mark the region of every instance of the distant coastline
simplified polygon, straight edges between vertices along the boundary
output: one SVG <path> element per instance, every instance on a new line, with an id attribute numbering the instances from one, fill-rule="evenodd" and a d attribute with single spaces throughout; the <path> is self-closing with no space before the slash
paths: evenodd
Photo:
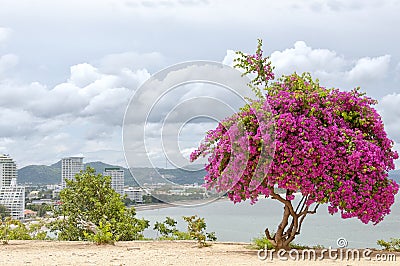
<path id="1" fill-rule="evenodd" d="M 147 204 L 133 205 L 133 206 L 137 212 L 149 210 L 153 210 L 160 209 L 175 207 L 197 207 L 204 206 L 204 205 L 219 201 L 226 201 L 230 200 L 226 197 L 218 197 L 220 198 L 210 199 L 192 200 L 178 201 L 170 203 L 165 203 Z"/>

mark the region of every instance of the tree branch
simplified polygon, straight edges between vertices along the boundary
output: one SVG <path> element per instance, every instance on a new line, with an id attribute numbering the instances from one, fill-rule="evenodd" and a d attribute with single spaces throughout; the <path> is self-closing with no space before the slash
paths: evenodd
<path id="1" fill-rule="evenodd" d="M 286 247 L 287 246 L 288 246 L 290 242 L 292 242 L 297 234 L 298 228 L 298 216 L 296 215 L 291 217 L 293 217 L 293 227 L 284 243 Z"/>
<path id="2" fill-rule="evenodd" d="M 279 194 L 275 193 L 273 186 L 271 189 L 270 187 L 270 194 L 272 199 L 275 199 L 285 204 L 285 205 L 290 202 L 290 201 L 283 199 Z"/>
<path id="3" fill-rule="evenodd" d="M 266 228 L 265 231 L 266 238 L 268 239 L 273 246 L 276 246 L 276 242 L 275 239 L 271 236 L 268 228 Z"/>
<path id="4" fill-rule="evenodd" d="M 307 208 L 307 212 L 306 212 L 302 215 L 299 223 L 299 227 L 296 233 L 299 234 L 300 234 L 300 232 L 303 221 L 305 218 L 307 214 L 315 214 L 320 204 L 319 203 L 315 206 L 314 210 L 310 211 L 308 211 L 308 206 Z"/>
<path id="5" fill-rule="evenodd" d="M 288 237 L 290 233 L 293 229 L 294 225 L 294 220 L 292 215 L 292 218 L 291 223 L 288 229 L 284 234 L 283 236 L 286 237 Z"/>
<path id="6" fill-rule="evenodd" d="M 295 212 L 297 213 L 298 210 L 301 204 L 305 199 L 305 198 L 309 196 L 303 195 L 302 199 L 301 199 L 297 205 Z"/>

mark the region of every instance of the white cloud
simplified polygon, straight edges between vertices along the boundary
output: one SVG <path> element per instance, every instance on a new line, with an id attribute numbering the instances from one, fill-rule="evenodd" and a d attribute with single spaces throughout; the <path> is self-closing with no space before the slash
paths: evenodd
<path id="1" fill-rule="evenodd" d="M 103 57 L 99 62 L 99 68 L 103 73 L 112 74 L 117 74 L 117 71 L 124 69 L 151 69 L 155 68 L 159 70 L 161 66 L 165 65 L 165 59 L 163 55 L 157 52 L 147 53 L 142 53 L 142 54 L 134 52 L 126 52 L 122 53 L 110 54 Z"/>
<path id="2" fill-rule="evenodd" d="M 314 78 L 319 78 L 324 86 L 333 87 L 337 86 L 347 88 L 351 88 L 362 85 L 367 86 L 375 82 L 380 82 L 387 77 L 390 67 L 391 55 L 386 55 L 375 57 L 363 57 L 356 60 L 339 55 L 334 51 L 326 49 L 314 49 L 306 44 L 304 41 L 296 41 L 293 48 L 289 48 L 282 51 L 276 51 L 272 53 L 270 57 L 272 65 L 276 67 L 275 71 L 279 76 L 283 74 L 289 74 L 295 71 L 299 73 L 310 72 Z"/>
<path id="3" fill-rule="evenodd" d="M 378 108 L 377 106 L 379 112 L 382 117 L 388 137 L 395 142 L 393 149 L 397 151 L 400 156 L 400 132 L 399 127 L 400 129 L 400 93 L 392 93 L 384 96 L 378 103 Z M 400 169 L 400 159 L 395 161 L 396 169 Z"/>
<path id="4" fill-rule="evenodd" d="M 329 8 L 335 11 L 336 11 L 359 10 L 371 8 L 379 8 L 383 6 L 388 1 L 371 0 L 367 1 L 361 0 L 323 0 L 324 4 Z"/>
<path id="5" fill-rule="evenodd" d="M 86 106 L 82 112 L 83 115 L 91 116 L 97 118 L 97 121 L 106 124 L 110 126 L 121 126 L 123 119 L 123 115 L 129 100 L 132 94 L 132 91 L 126 88 L 115 88 L 106 91 L 98 95 L 91 99 L 89 104 Z"/>
<path id="6" fill-rule="evenodd" d="M 365 81 L 363 82 L 378 80 L 385 78 L 389 69 L 390 59 L 391 59 L 390 55 L 386 55 L 377 57 L 374 58 L 366 57 L 359 59 L 355 65 L 351 70 L 347 72 L 347 77 L 350 82 Z"/>
<path id="7" fill-rule="evenodd" d="M 400 93 L 392 93 L 385 96 L 379 101 L 379 105 L 382 110 L 383 108 L 383 111 L 385 115 L 385 122 L 390 123 L 400 122 L 400 107 L 399 109 L 400 103 Z"/>
<path id="8" fill-rule="evenodd" d="M 313 49 L 307 45 L 304 41 L 298 41 L 294 44 L 294 48 L 289 48 L 282 51 L 276 51 L 271 54 L 270 58 L 277 71 L 280 72 L 291 73 L 295 71 L 302 72 L 306 71 L 311 72 L 320 71 L 329 73 L 341 71 L 347 66 L 347 63 L 343 57 L 336 54 L 336 52 L 325 49 Z"/>
<path id="9" fill-rule="evenodd" d="M 222 62 L 223 64 L 233 67 L 234 63 L 234 60 L 237 56 L 235 51 L 231 50 L 227 50 L 226 53 L 226 54 Z"/>
<path id="10" fill-rule="evenodd" d="M 394 77 L 396 81 L 400 81 L 400 62 L 399 62 L 396 67 L 395 70 L 395 72 Z"/>
<path id="11" fill-rule="evenodd" d="M 56 86 L 52 89 L 42 91 L 42 97 L 38 97 L 34 100 L 29 100 L 29 110 L 39 117 L 50 118 L 50 119 L 62 115 L 71 116 L 79 115 L 80 110 L 81 110 L 88 104 L 88 100 L 86 97 L 82 97 L 82 93 L 80 93 L 80 88 L 73 85 L 69 83 L 63 83 Z"/>
<path id="12" fill-rule="evenodd" d="M 22 136 L 29 135 L 34 128 L 36 123 L 35 118 L 30 113 L 23 110 L 19 110 L 4 108 L 0 108 L 0 127 L 1 137 L 7 137 Z"/>
<path id="13" fill-rule="evenodd" d="M 61 83 L 52 88 L 48 88 L 37 82 L 25 85 L 17 84 L 15 82 L 4 80 L 0 82 L 3 89 L 0 90 L 0 102 L 1 106 L 19 110 L 24 110 L 30 112 L 33 116 L 48 119 L 54 119 L 58 117 L 62 117 L 67 120 L 75 119 L 79 117 L 92 117 L 104 124 L 111 123 L 112 125 L 121 124 L 125 108 L 132 93 L 143 81 L 147 79 L 150 75 L 146 70 L 140 69 L 135 71 L 124 69 L 120 71 L 120 75 L 115 75 L 103 74 L 95 67 L 86 63 L 77 65 L 71 67 L 71 75 L 67 82 Z"/>
<path id="14" fill-rule="evenodd" d="M 70 76 L 66 81 L 50 88 L 38 82 L 25 84 L 13 79 L 0 77 L 0 151 L 12 154 L 19 162 L 21 166 L 29 163 L 42 162 L 53 163 L 62 157 L 77 153 L 87 154 L 89 160 L 103 156 L 109 152 L 114 155 L 110 163 L 121 162 L 123 157 L 121 138 L 121 129 L 124 112 L 133 91 L 151 75 L 146 69 L 129 68 L 114 68 L 114 74 L 105 73 L 95 66 L 88 63 L 76 64 L 70 68 Z M 8 65 L 7 70 L 16 57 L 7 55 L 0 57 L 0 66 Z M 20 147 L 30 147 L 28 151 Z"/>
<path id="15" fill-rule="evenodd" d="M 351 11 L 360 12 L 371 9 L 378 9 L 383 8 L 386 6 L 395 6 L 397 1 L 373 0 L 366 1 L 362 0 L 316 0 L 314 1 L 308 1 L 300 6 L 298 3 L 294 3 L 293 7 L 300 8 L 309 8 L 315 12 L 319 12 L 329 10 L 327 11 L 340 12 L 347 12 Z"/>
<path id="16" fill-rule="evenodd" d="M 0 56 L 0 76 L 16 66 L 18 63 L 18 58 L 16 55 L 12 54 L 5 54 L 7 55 Z"/>
<path id="17" fill-rule="evenodd" d="M 69 81 L 69 83 L 71 83 L 79 87 L 85 87 L 90 84 L 94 82 L 101 77 L 101 76 L 97 69 L 91 65 L 87 63 L 82 63 L 84 64 L 79 64 L 71 67 L 71 71 L 70 69 L 71 75 Z"/>
<path id="18" fill-rule="evenodd" d="M 383 97 L 379 102 L 378 107 L 381 115 L 382 115 L 386 130 L 388 134 L 395 142 L 400 143 L 400 107 L 399 109 L 400 103 L 400 93 L 393 93 Z"/>
<path id="19" fill-rule="evenodd" d="M 191 137 L 180 138 L 180 129 L 189 125 L 213 121 L 218 122 L 237 111 L 246 103 L 242 97 L 255 97 L 247 85 L 248 80 L 241 77 L 240 72 L 236 71 L 229 67 L 210 63 L 200 62 L 195 64 L 191 63 L 171 67 L 167 72 L 161 72 L 148 81 L 137 91 L 126 112 L 124 130 L 124 145 L 127 160 L 131 166 L 148 165 L 164 165 L 166 154 L 177 165 L 183 166 L 190 163 L 182 153 L 184 149 L 197 145 L 199 141 L 199 134 L 193 130 L 189 130 Z M 205 128 L 201 133 L 202 138 L 206 132 Z M 194 82 L 199 80 L 206 80 L 209 82 Z M 192 120 L 196 117 L 201 117 L 202 119 Z"/>
<path id="20" fill-rule="evenodd" d="M 0 46 L 3 42 L 4 44 L 8 39 L 12 31 L 11 30 L 11 29 L 3 27 L 0 27 Z"/>
<path id="21" fill-rule="evenodd" d="M 379 113 L 382 117 L 386 132 L 388 135 L 388 137 L 394 141 L 393 149 L 400 155 L 400 108 L 399 109 L 400 103 L 400 93 L 392 93 L 384 96 L 378 103 L 377 110 L 378 108 Z M 400 169 L 400 159 L 395 161 L 396 169 Z"/>
<path id="22" fill-rule="evenodd" d="M 165 9 L 166 8 L 174 8 L 185 7 L 183 8 L 192 7 L 198 7 L 210 4 L 208 0 L 171 0 L 167 1 L 163 0 L 131 0 L 125 2 L 125 6 L 135 8 L 142 7 L 152 9 L 161 8 Z"/>

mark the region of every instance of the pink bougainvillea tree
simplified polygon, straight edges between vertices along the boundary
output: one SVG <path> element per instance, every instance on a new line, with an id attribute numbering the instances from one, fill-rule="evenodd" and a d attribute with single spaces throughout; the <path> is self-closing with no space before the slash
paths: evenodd
<path id="1" fill-rule="evenodd" d="M 237 113 L 220 122 L 217 128 L 208 132 L 203 143 L 191 155 L 191 161 L 196 160 L 200 156 L 208 156 L 208 162 L 206 166 L 205 187 L 219 191 L 226 191 L 229 198 L 235 203 L 248 199 L 255 203 L 260 195 L 277 200 L 284 205 L 283 217 L 275 233 L 271 234 L 267 228 L 264 233 L 274 247 L 288 249 L 290 244 L 300 232 L 301 226 L 306 215 L 315 213 L 320 204 L 327 204 L 329 213 L 340 212 L 342 218 L 359 218 L 361 222 L 377 224 L 388 214 L 398 191 L 398 184 L 388 177 L 388 171 L 394 168 L 394 160 L 400 156 L 392 149 L 394 142 L 387 137 L 381 117 L 372 106 L 378 102 L 360 93 L 358 88 L 351 91 L 324 88 L 307 73 L 283 76 L 274 82 L 273 68 L 268 57 L 263 57 L 261 48 L 262 43 L 260 40 L 255 55 L 247 55 L 239 51 L 235 66 L 243 70 L 245 75 L 249 74 L 255 77 L 249 85 L 257 95 L 258 99 L 253 99 Z M 284 190 L 284 194 L 277 194 L 277 188 Z"/>

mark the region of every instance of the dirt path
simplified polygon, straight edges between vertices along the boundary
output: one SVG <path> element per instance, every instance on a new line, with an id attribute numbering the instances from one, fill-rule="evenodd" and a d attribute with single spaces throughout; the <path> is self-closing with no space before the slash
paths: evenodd
<path id="1" fill-rule="evenodd" d="M 322 265 L 397 265 L 400 258 L 400 253 L 397 254 L 397 262 L 355 261 L 345 261 L 325 259 L 321 261 L 294 261 L 289 259 L 288 261 L 281 261 L 276 258 L 272 261 L 268 259 L 263 261 L 258 258 L 257 251 L 246 248 L 247 245 L 242 243 L 214 243 L 211 247 L 198 248 L 195 242 L 187 241 L 147 241 L 119 242 L 114 246 L 109 245 L 99 246 L 88 242 L 30 241 L 12 241 L 7 245 L 0 245 L 0 265 L 158 265 L 231 265 Z"/>

